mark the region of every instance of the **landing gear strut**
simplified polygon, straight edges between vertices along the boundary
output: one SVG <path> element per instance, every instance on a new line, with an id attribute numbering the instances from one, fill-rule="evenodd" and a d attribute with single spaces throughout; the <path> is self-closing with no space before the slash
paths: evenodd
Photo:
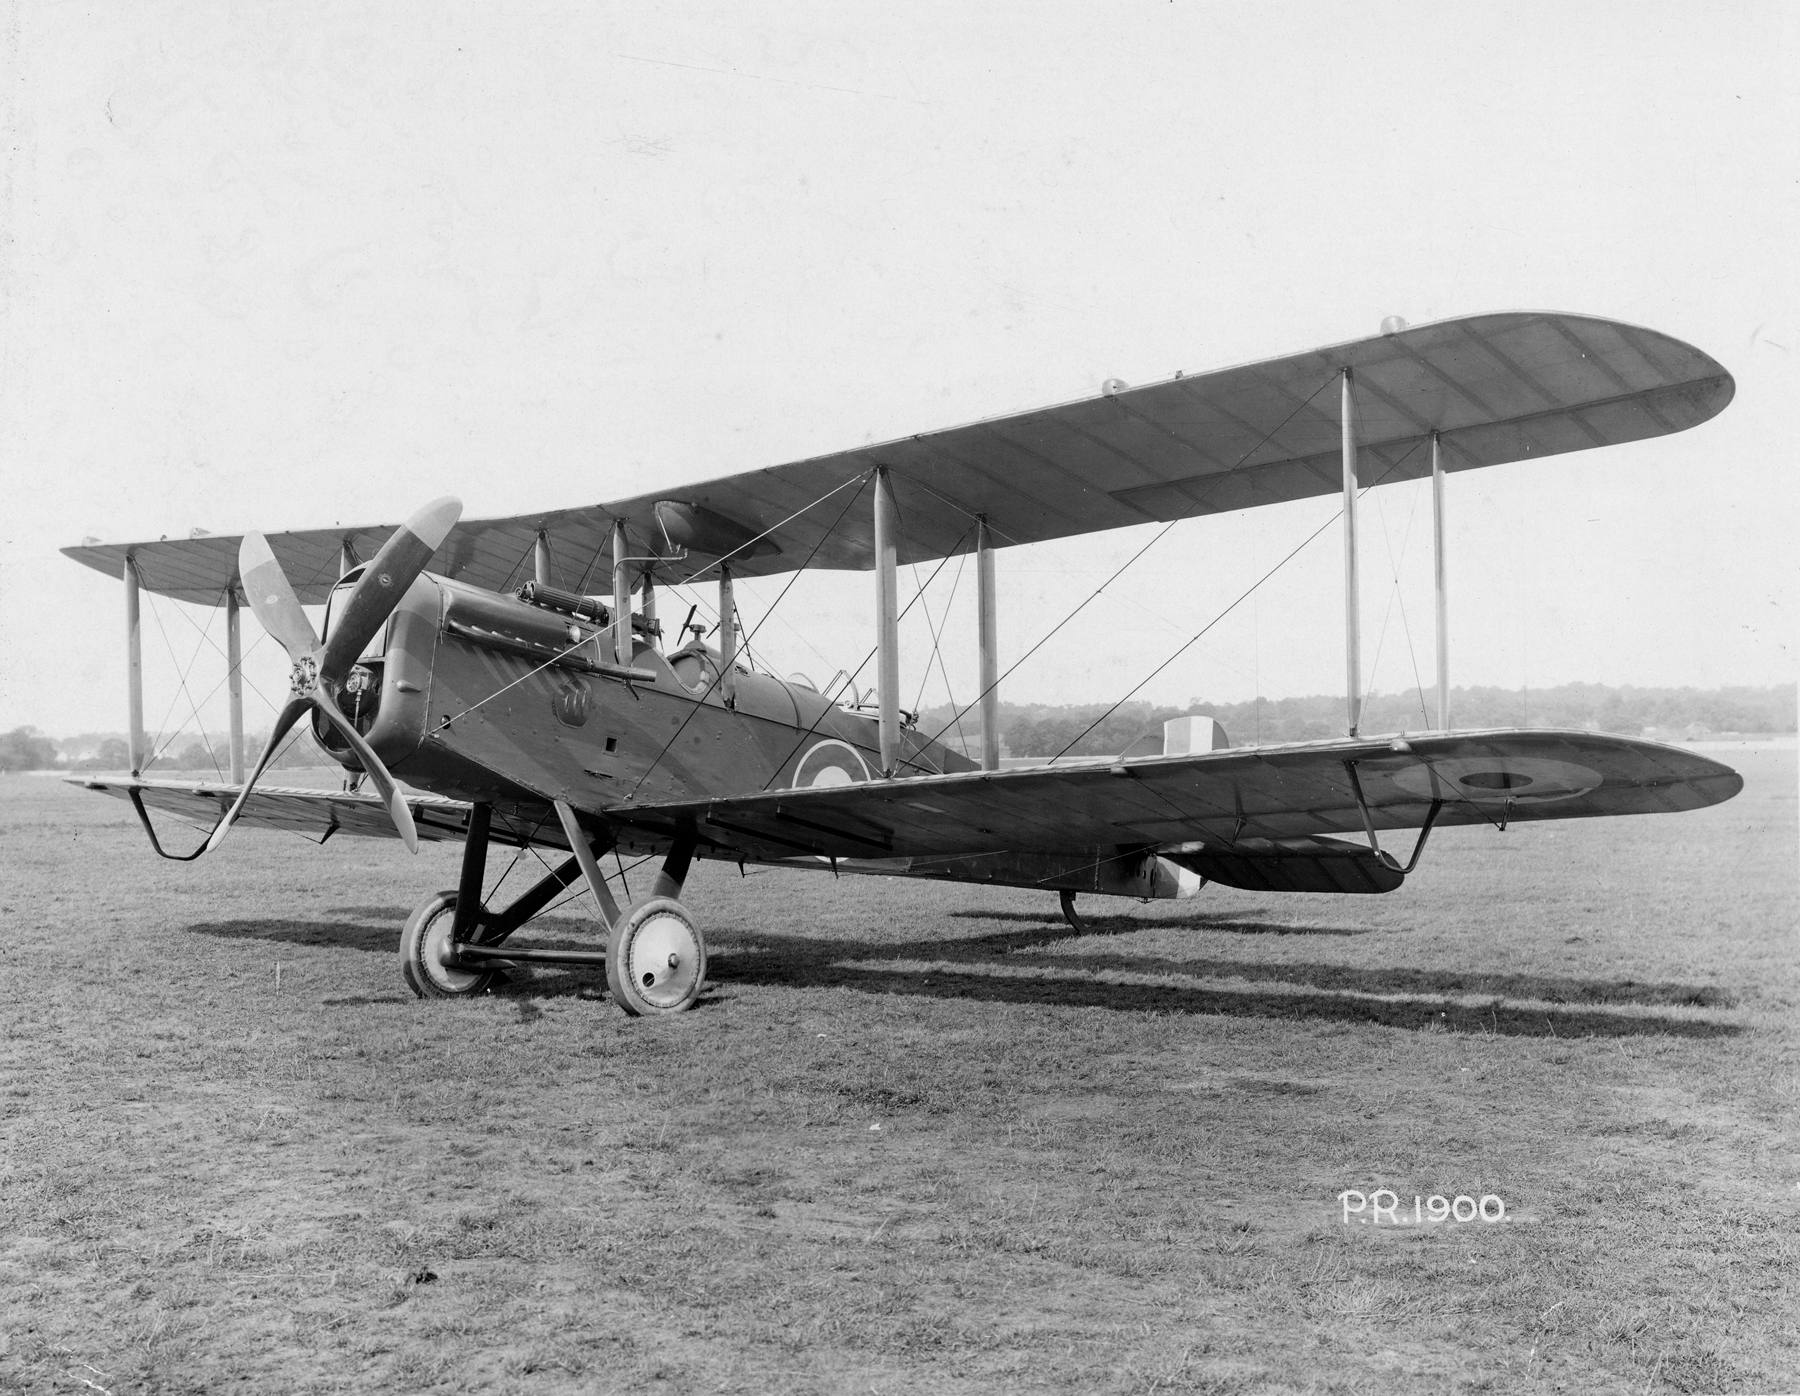
<path id="1" fill-rule="evenodd" d="M 1076 909 L 1076 892 L 1065 889 L 1060 892 L 1060 904 L 1061 912 L 1066 922 L 1077 934 L 1084 935 L 1089 934 L 1090 929 Z"/>
<path id="2" fill-rule="evenodd" d="M 489 991 L 501 970 L 519 962 L 604 965 L 612 995 L 621 1008 L 635 1016 L 680 1012 L 692 1006 L 704 986 L 706 966 L 704 938 L 692 916 L 677 899 L 695 852 L 691 840 L 677 843 L 666 858 L 648 899 L 621 914 L 600 872 L 593 842 L 567 805 L 557 808 L 574 853 L 501 911 L 490 910 L 481 900 L 492 808 L 478 803 L 471 810 L 458 889 L 434 894 L 413 911 L 401 935 L 401 970 L 408 987 L 421 998 L 460 998 Z M 609 936 L 605 951 L 502 949 L 501 944 L 578 879 L 586 876 Z"/>

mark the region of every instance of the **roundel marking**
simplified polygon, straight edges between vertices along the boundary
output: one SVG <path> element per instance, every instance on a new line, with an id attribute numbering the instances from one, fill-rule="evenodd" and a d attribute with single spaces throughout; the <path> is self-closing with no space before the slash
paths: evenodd
<path id="1" fill-rule="evenodd" d="M 795 789 L 839 786 L 869 781 L 871 777 L 867 764 L 856 749 L 842 740 L 828 738 L 817 742 L 807 750 L 795 767 L 790 787 Z"/>
<path id="2" fill-rule="evenodd" d="M 1571 799 L 1588 793 L 1605 783 L 1602 774 L 1577 763 L 1534 757 L 1500 756 L 1473 756 L 1435 759 L 1428 765 L 1413 765 L 1388 773 L 1393 783 L 1415 795 L 1433 799 L 1443 797 L 1486 803 L 1510 802 L 1519 805 Z"/>

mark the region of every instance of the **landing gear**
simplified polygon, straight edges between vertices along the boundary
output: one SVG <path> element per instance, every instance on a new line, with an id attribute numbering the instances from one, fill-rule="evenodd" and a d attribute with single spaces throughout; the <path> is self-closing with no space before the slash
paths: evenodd
<path id="1" fill-rule="evenodd" d="M 648 899 L 621 915 L 600 872 L 593 842 L 569 806 L 557 806 L 573 855 L 502 910 L 489 909 L 481 900 L 491 816 L 490 806 L 478 803 L 471 811 L 458 890 L 438 892 L 413 911 L 401 935 L 402 977 L 418 997 L 437 999 L 467 997 L 486 992 L 504 969 L 521 962 L 604 966 L 615 1002 L 634 1017 L 665 1014 L 689 1009 L 704 987 L 706 967 L 705 941 L 691 914 L 677 899 L 695 851 L 690 840 L 675 843 Z M 504 941 L 585 875 L 609 937 L 604 952 L 501 948 Z"/>
<path id="2" fill-rule="evenodd" d="M 671 897 L 654 897 L 633 907 L 612 930 L 607 953 L 607 980 L 616 1003 L 635 1017 L 680 1012 L 692 1006 L 705 983 L 706 957 L 704 938 L 686 907 Z"/>
<path id="3" fill-rule="evenodd" d="M 470 997 L 487 991 L 497 973 L 493 967 L 465 966 L 455 952 L 454 932 L 458 899 L 457 891 L 441 891 L 426 900 L 410 915 L 401 934 L 400 951 L 402 974 L 409 987 L 421 998 L 442 999 Z"/>
<path id="4" fill-rule="evenodd" d="M 1060 893 L 1060 904 L 1061 912 L 1066 922 L 1077 934 L 1085 935 L 1090 933 L 1090 929 L 1076 910 L 1076 892 L 1064 889 Z"/>

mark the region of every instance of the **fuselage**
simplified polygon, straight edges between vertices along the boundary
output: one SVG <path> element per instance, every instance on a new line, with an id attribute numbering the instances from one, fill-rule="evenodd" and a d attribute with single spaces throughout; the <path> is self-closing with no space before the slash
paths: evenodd
<path id="1" fill-rule="evenodd" d="M 427 574 L 417 580 L 362 663 L 367 689 L 344 703 L 359 702 L 368 742 L 396 775 L 418 788 L 525 814 L 558 800 L 595 813 L 624 804 L 694 799 L 869 780 L 880 772 L 876 718 L 840 705 L 806 685 L 735 666 L 727 683 L 718 652 L 696 641 L 665 656 L 653 638 L 634 632 L 629 667 L 616 663 L 615 627 Z M 900 774 L 975 770 L 968 757 L 904 729 Z M 327 750 L 351 769 L 356 761 L 341 744 L 316 730 Z"/>
<path id="2" fill-rule="evenodd" d="M 697 641 L 665 655 L 637 620 L 628 667 L 618 665 L 615 626 L 425 573 L 416 580 L 360 663 L 342 703 L 389 770 L 415 788 L 487 805 L 526 839 L 555 827 L 554 800 L 608 821 L 609 809 L 871 781 L 880 777 L 878 718 L 835 702 L 810 686 L 734 665 L 727 683 L 719 653 Z M 1192 896 L 1199 881 L 1148 848 L 972 849 L 967 857 L 840 859 L 834 866 L 846 871 L 1150 897 Z M 976 771 L 979 763 L 903 726 L 896 776 Z M 621 850 L 666 853 L 669 841 L 622 820 L 614 832 Z M 314 735 L 350 771 L 357 761 L 329 728 L 315 722 Z M 699 857 L 742 857 L 702 842 Z M 823 867 L 829 860 L 797 854 L 796 863 Z"/>

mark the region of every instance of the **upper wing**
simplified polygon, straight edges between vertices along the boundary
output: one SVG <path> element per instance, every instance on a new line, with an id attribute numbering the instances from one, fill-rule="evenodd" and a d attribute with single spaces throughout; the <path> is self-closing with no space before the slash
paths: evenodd
<path id="1" fill-rule="evenodd" d="M 1364 485 L 1429 474 L 1428 434 L 1441 433 L 1445 469 L 1453 471 L 1658 436 L 1706 422 L 1731 401 L 1735 383 L 1722 366 L 1701 351 L 1657 332 L 1597 318 L 1554 313 L 1505 313 L 1455 319 L 1276 359 L 1171 380 L 591 507 L 460 522 L 438 553 L 436 571 L 496 591 L 529 574 L 533 540 L 547 534 L 561 586 L 609 573 L 611 521 L 625 519 L 633 549 L 665 555 L 685 539 L 695 569 L 759 533 L 767 538 L 731 559 L 738 575 L 772 575 L 802 566 L 863 570 L 873 566 L 872 511 L 848 505 L 856 478 L 876 464 L 889 467 L 902 520 L 901 563 L 927 560 L 972 548 L 971 523 L 980 513 L 1002 546 L 1336 493 L 1340 488 L 1338 405 L 1329 383 L 1345 367 L 1353 369 L 1360 417 L 1359 475 Z M 128 554 L 149 589 L 194 603 L 218 605 L 237 575 L 238 536 L 68 547 L 67 556 L 117 577 Z M 392 524 L 267 534 L 268 542 L 305 603 L 321 602 L 336 579 L 342 543 L 367 558 L 393 530 Z M 679 506 L 712 525 L 687 532 L 658 504 Z"/>
<path id="2" fill-rule="evenodd" d="M 338 834 L 397 839 L 399 835 L 383 801 L 373 793 L 257 786 L 236 821 L 237 825 L 288 830 L 323 838 Z M 127 800 L 135 793 L 144 806 L 177 816 L 201 829 L 211 829 L 236 797 L 239 787 L 205 782 L 155 781 L 132 777 L 70 777 L 69 783 Z M 406 796 L 420 841 L 460 840 L 465 833 L 470 807 L 467 803 L 409 791 Z M 493 835 L 501 842 L 507 841 L 497 825 Z"/>
<path id="3" fill-rule="evenodd" d="M 1704 757 L 1662 745 L 1596 733 L 1533 730 L 1371 740 L 1350 739 L 1122 761 L 1116 760 L 781 791 L 728 799 L 610 808 L 605 817 L 657 837 L 695 834 L 715 857 L 777 858 L 808 854 L 853 858 L 952 856 L 1001 851 L 1105 849 L 1203 843 L 1218 847 L 1364 831 L 1364 818 L 1348 768 L 1353 764 L 1376 829 L 1419 828 L 1440 799 L 1439 824 L 1491 823 L 1693 809 L 1728 799 L 1743 787 L 1737 772 Z"/>

